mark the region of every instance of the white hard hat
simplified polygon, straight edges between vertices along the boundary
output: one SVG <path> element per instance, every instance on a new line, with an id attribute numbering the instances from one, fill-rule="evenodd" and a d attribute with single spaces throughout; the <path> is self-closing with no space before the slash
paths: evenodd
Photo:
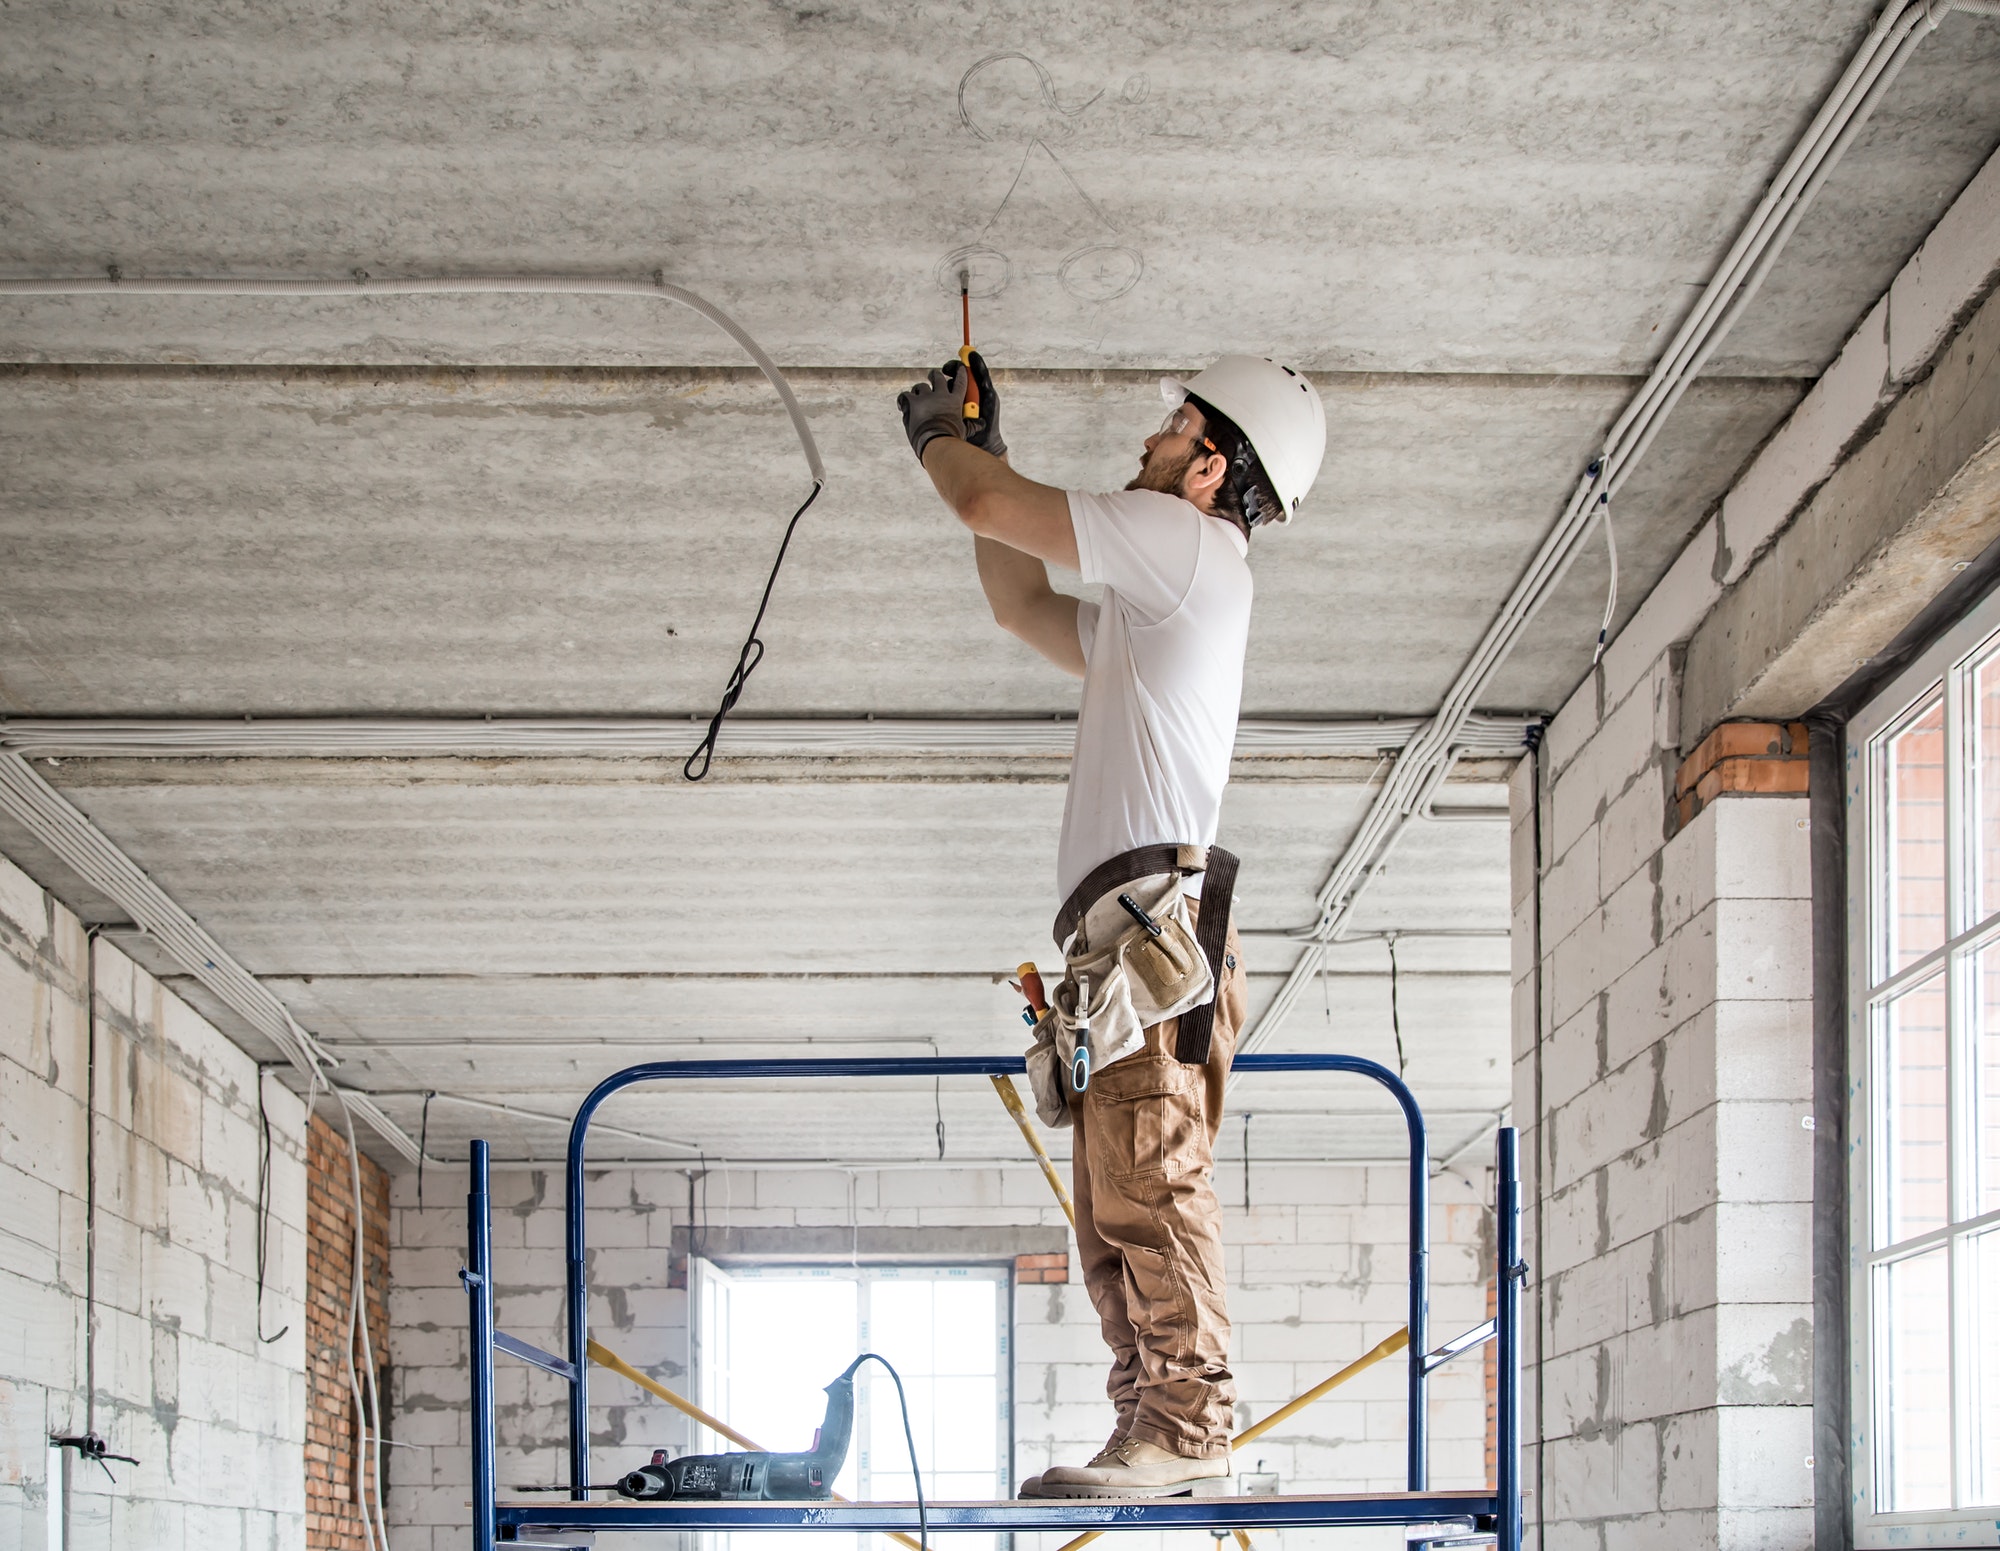
<path id="1" fill-rule="evenodd" d="M 1326 444 L 1326 415 L 1318 392 L 1300 372 L 1267 359 L 1244 355 L 1226 355 L 1189 380 L 1162 377 L 1160 390 L 1170 406 L 1194 396 L 1228 417 L 1244 433 L 1269 477 L 1283 508 L 1274 520 L 1289 523 L 1318 476 Z"/>

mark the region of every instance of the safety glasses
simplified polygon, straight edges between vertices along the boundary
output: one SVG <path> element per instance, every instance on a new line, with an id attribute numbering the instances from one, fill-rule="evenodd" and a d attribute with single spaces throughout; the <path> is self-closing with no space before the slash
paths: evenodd
<path id="1" fill-rule="evenodd" d="M 1199 412 L 1184 405 L 1171 410 L 1164 419 L 1158 434 L 1163 438 L 1191 434 L 1194 430 Z M 1211 440 L 1204 435 L 1198 438 L 1199 444 L 1211 452 L 1219 451 Z"/>

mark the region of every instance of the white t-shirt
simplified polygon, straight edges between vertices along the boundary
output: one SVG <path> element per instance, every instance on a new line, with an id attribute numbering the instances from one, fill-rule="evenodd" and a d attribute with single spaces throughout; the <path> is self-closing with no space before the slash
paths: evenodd
<path id="1" fill-rule="evenodd" d="M 1149 843 L 1213 843 L 1235 738 L 1252 596 L 1246 537 L 1232 522 L 1203 514 L 1180 497 L 1145 490 L 1099 494 L 1071 490 L 1068 499 L 1083 580 L 1105 586 L 1101 605 L 1081 604 L 1077 624 L 1087 667 L 1058 855 L 1058 897 L 1064 900 L 1092 869 L 1118 854 Z"/>

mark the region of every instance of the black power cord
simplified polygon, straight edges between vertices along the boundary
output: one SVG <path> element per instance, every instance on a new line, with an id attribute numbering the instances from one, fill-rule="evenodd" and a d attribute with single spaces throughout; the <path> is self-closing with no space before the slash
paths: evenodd
<path id="1" fill-rule="evenodd" d="M 691 782 L 703 779 L 708 772 L 723 722 L 736 705 L 747 686 L 748 679 L 763 657 L 765 649 L 758 633 L 790 543 L 800 520 L 821 493 L 822 485 L 816 480 L 811 491 L 789 521 L 765 586 L 756 614 L 716 711 L 701 742 L 684 763 L 684 778 Z"/>
<path id="2" fill-rule="evenodd" d="M 272 1344 L 288 1333 L 289 1323 L 270 1336 L 263 1335 L 262 1318 L 266 1288 L 267 1259 L 270 1235 L 269 1226 L 272 1140 L 265 1093 L 266 1068 L 259 1066 L 257 1070 L 258 1096 L 258 1113 L 261 1136 L 261 1147 L 258 1176 L 258 1196 L 255 1237 L 256 1309 L 258 1338 L 261 1344 Z"/>
<path id="3" fill-rule="evenodd" d="M 1400 1021 L 1399 982 L 1399 969 L 1396 950 L 1396 939 L 1394 934 L 1390 934 L 1387 939 L 1390 968 L 1390 995 L 1393 1030 L 1397 1055 L 1399 1076 L 1407 1078 L 1407 1063 Z"/>
<path id="4" fill-rule="evenodd" d="M 900 1376 L 888 1360 L 873 1352 L 867 1352 L 857 1358 L 849 1371 L 853 1371 L 868 1361 L 879 1363 L 889 1374 L 896 1386 L 915 1487 L 919 1521 L 919 1542 L 924 1551 L 928 1551 L 927 1511 L 906 1396 Z"/>

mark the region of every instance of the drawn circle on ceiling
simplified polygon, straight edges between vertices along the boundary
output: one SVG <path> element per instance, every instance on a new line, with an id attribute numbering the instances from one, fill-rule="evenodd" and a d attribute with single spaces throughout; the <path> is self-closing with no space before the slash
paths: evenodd
<path id="1" fill-rule="evenodd" d="M 1144 267 L 1143 257 L 1137 250 L 1120 245 L 1092 244 L 1073 251 L 1064 258 L 1058 271 L 1058 282 L 1073 296 L 1088 303 L 1104 303 L 1118 299 L 1133 289 L 1143 275 Z"/>
<path id="2" fill-rule="evenodd" d="M 938 289 L 955 299 L 960 293 L 960 273 L 965 271 L 969 296 L 975 300 L 990 298 L 999 294 L 1007 286 L 1010 276 L 1010 264 L 1006 256 L 993 248 L 974 245 L 953 250 L 939 261 L 935 272 Z"/>

